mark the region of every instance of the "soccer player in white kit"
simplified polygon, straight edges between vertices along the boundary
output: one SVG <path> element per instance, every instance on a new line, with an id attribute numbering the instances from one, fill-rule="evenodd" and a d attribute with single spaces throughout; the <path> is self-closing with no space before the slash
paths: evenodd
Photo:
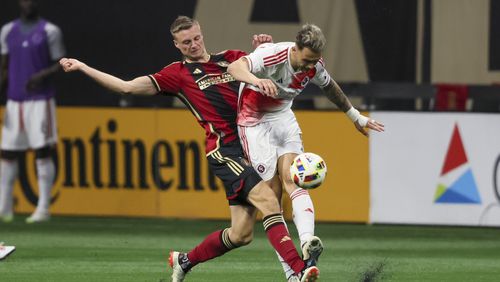
<path id="1" fill-rule="evenodd" d="M 0 86 L 0 93 L 7 92 L 7 101 L 2 126 L 2 132 L 0 150 L 0 221 L 9 222 L 13 220 L 13 185 L 19 174 L 18 159 L 23 152 L 31 148 L 35 153 L 39 195 L 36 209 L 31 216 L 26 219 L 27 224 L 46 221 L 51 217 L 49 211 L 51 192 L 56 173 L 55 165 L 53 160 L 57 138 L 55 108 L 55 89 L 50 78 L 61 69 L 57 61 L 64 56 L 65 51 L 60 28 L 39 16 L 37 0 L 19 0 L 19 5 L 21 12 L 21 17 L 6 24 L 0 30 L 1 75 Z"/>
<path id="2" fill-rule="evenodd" d="M 320 28 L 311 24 L 305 24 L 298 33 L 295 42 L 268 43 L 260 45 L 254 52 L 230 64 L 228 71 L 235 79 L 247 83 L 246 87 L 241 91 L 238 112 L 239 135 L 244 149 L 250 162 L 261 177 L 278 190 L 280 185 L 272 185 L 272 183 L 280 182 L 291 198 L 293 210 L 293 219 L 299 233 L 304 259 L 313 256 L 317 260 L 323 249 L 321 240 L 314 235 L 314 207 L 308 191 L 296 186 L 291 179 L 289 168 L 294 158 L 303 151 L 301 131 L 291 107 L 294 99 L 311 82 L 319 86 L 330 100 L 343 110 L 362 134 L 367 135 L 366 128 L 380 132 L 384 130 L 384 125 L 360 114 L 352 105 L 337 83 L 333 80 L 324 67 L 322 56 L 326 40 Z M 291 282 L 295 278 L 287 265 L 281 259 L 287 278 Z M 276 191 L 279 196 L 281 191 Z"/>

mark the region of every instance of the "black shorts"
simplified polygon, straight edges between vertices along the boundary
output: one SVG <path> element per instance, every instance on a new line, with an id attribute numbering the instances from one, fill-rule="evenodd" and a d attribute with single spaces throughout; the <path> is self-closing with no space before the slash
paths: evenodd
<path id="1" fill-rule="evenodd" d="M 239 141 L 235 141 L 221 146 L 218 150 L 213 152 L 209 155 L 207 157 L 211 170 L 217 177 L 221 179 L 224 184 L 226 195 L 230 205 L 250 205 L 247 201 L 248 194 L 252 188 L 258 184 L 262 179 L 249 163 L 248 164 L 244 158 L 244 153 Z"/>

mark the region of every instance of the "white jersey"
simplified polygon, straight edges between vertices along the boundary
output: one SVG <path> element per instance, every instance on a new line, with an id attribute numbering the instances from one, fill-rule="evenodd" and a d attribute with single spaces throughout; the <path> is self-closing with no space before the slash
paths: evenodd
<path id="1" fill-rule="evenodd" d="M 325 70 L 322 58 L 316 64 L 314 68 L 304 72 L 303 71 L 295 72 L 290 63 L 290 52 L 295 43 L 291 42 L 282 42 L 280 43 L 268 43 L 260 45 L 255 51 L 246 56 L 249 63 L 250 71 L 259 78 L 264 79 L 270 79 L 277 85 L 278 91 L 277 98 L 268 97 L 260 93 L 258 87 L 252 85 L 248 85 L 241 91 L 240 95 L 238 119 L 238 125 L 245 126 L 252 126 L 265 121 L 270 121 L 279 119 L 283 114 L 292 114 L 291 109 L 294 98 L 301 93 L 310 81 L 320 87 L 325 87 L 330 82 L 331 78 L 327 71 Z"/>

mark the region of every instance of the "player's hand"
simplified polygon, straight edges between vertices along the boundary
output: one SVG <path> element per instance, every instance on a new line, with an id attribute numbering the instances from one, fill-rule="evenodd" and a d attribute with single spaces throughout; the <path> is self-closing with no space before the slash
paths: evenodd
<path id="1" fill-rule="evenodd" d="M 64 71 L 67 72 L 77 71 L 81 69 L 85 64 L 75 59 L 69 58 L 62 58 L 59 62 Z"/>
<path id="2" fill-rule="evenodd" d="M 257 86 L 265 96 L 273 97 L 273 98 L 277 96 L 278 90 L 277 92 L 277 88 L 273 81 L 269 79 L 260 79 L 256 82 L 255 86 Z"/>
<path id="3" fill-rule="evenodd" d="M 361 133 L 366 136 L 368 136 L 368 132 L 364 129 L 367 128 L 378 132 L 382 132 L 385 131 L 385 125 L 379 122 L 369 118 L 364 127 L 360 124 L 360 120 L 358 118 L 354 124 L 357 130 Z"/>
<path id="4" fill-rule="evenodd" d="M 253 35 L 252 42 L 252 46 L 254 49 L 256 48 L 260 45 L 264 43 L 272 43 L 273 41 L 272 36 L 267 34 L 261 34 L 257 35 Z"/>

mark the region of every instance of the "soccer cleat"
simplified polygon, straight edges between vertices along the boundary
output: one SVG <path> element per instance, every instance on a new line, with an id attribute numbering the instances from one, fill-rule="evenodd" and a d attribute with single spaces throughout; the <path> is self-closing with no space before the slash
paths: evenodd
<path id="1" fill-rule="evenodd" d="M 322 242 L 320 238 L 316 236 L 312 236 L 311 238 L 306 241 L 302 247 L 303 259 L 306 263 L 306 267 L 315 266 L 317 265 L 320 256 L 323 250 L 323 246 Z"/>
<path id="2" fill-rule="evenodd" d="M 185 256 L 187 259 L 187 255 L 184 253 L 177 252 L 175 251 L 171 251 L 169 257 L 169 264 L 173 271 L 172 274 L 172 282 L 183 282 L 186 274 L 182 268 L 180 262 L 179 264 L 179 260 L 184 258 Z"/>
<path id="3" fill-rule="evenodd" d="M 1 242 L 0 243 L 0 260 L 4 259 L 5 258 L 13 252 L 15 251 L 16 247 L 14 246 L 6 246 L 2 245 L 5 243 Z"/>
<path id="4" fill-rule="evenodd" d="M 320 271 L 319 270 L 316 266 L 312 266 L 303 270 L 301 277 L 300 282 L 314 282 L 318 280 L 319 278 Z"/>
<path id="5" fill-rule="evenodd" d="M 0 217 L 0 221 L 4 223 L 9 223 L 13 221 L 13 214 L 11 213 L 9 214 L 1 214 Z"/>
<path id="6" fill-rule="evenodd" d="M 50 220 L 50 215 L 48 211 L 46 212 L 41 212 L 35 211 L 30 217 L 26 218 L 26 223 L 30 224 L 35 223 L 45 222 Z"/>
<path id="7" fill-rule="evenodd" d="M 298 276 L 294 275 L 293 275 L 289 277 L 287 281 L 290 282 L 300 282 L 300 278 Z"/>

